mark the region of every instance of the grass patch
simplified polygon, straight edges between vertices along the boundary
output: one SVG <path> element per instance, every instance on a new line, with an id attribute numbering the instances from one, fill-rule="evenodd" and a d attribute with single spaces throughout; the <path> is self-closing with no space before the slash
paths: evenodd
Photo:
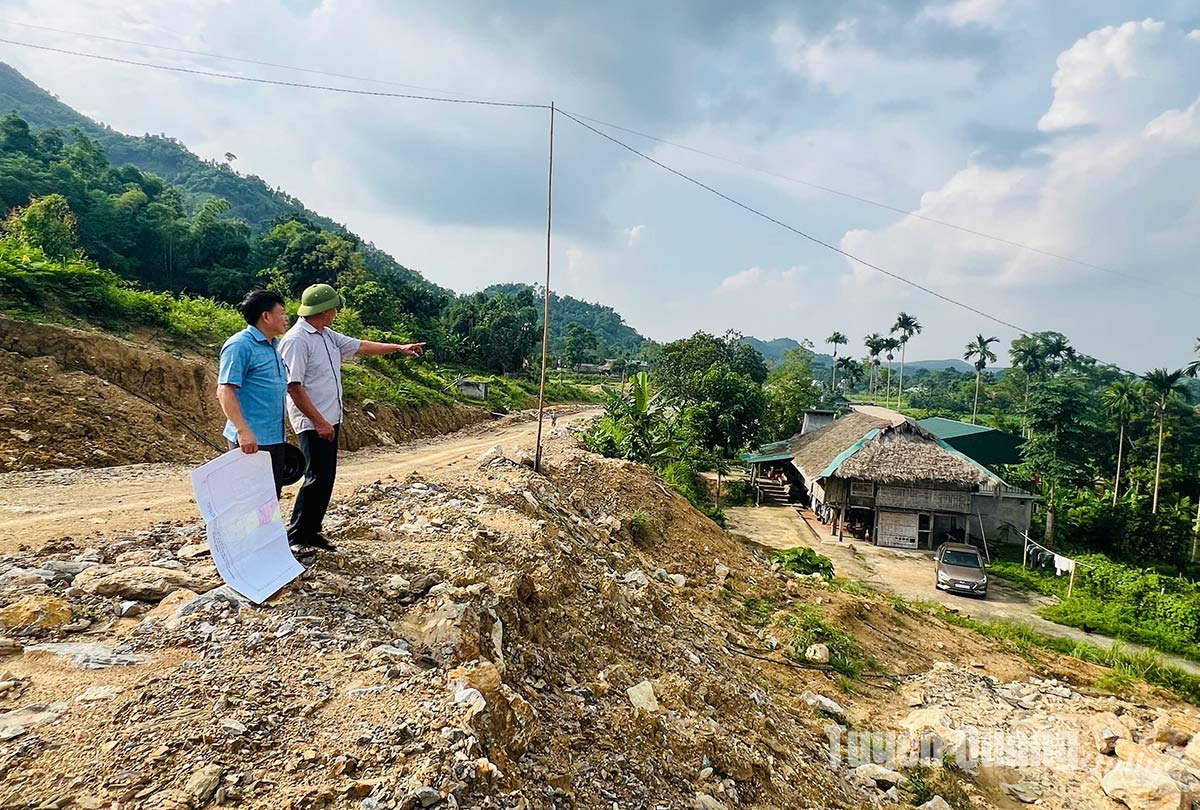
<path id="1" fill-rule="evenodd" d="M 791 651 L 798 660 L 804 660 L 807 647 L 822 642 L 830 649 L 830 666 L 839 673 L 850 678 L 857 677 L 865 668 L 878 669 L 877 663 L 865 657 L 861 648 L 855 638 L 845 631 L 825 622 L 820 610 L 806 605 L 801 611 L 787 615 L 780 623 L 792 632 Z"/>
<path id="2" fill-rule="evenodd" d="M 879 598 L 880 592 L 855 580 L 834 577 L 830 583 L 831 589 L 847 593 L 851 595 L 868 598 Z"/>
<path id="3" fill-rule="evenodd" d="M 803 546 L 774 553 L 771 557 L 785 570 L 805 575 L 817 573 L 829 582 L 834 579 L 834 566 L 830 559 L 811 548 Z"/>
<path id="4" fill-rule="evenodd" d="M 764 627 L 771 623 L 775 615 L 778 602 L 777 598 L 773 596 L 762 597 L 754 596 L 746 599 L 743 604 L 742 619 L 756 627 Z"/>
<path id="5" fill-rule="evenodd" d="M 1031 591 L 1058 598 L 1059 603 L 1038 609 L 1038 615 L 1050 621 L 1149 647 L 1200 662 L 1200 587 L 1189 580 L 1115 562 L 1101 555 L 1089 554 L 1079 558 L 1091 568 L 1078 568 L 1072 597 L 1067 597 L 1068 579 L 1046 571 L 1023 568 L 1019 559 L 995 560 L 988 572 Z"/>
<path id="6" fill-rule="evenodd" d="M 928 766 L 920 765 L 908 773 L 907 778 L 902 787 L 909 792 L 912 805 L 919 806 L 931 800 L 935 795 L 940 796 L 955 810 L 972 810 L 975 806 L 959 782 L 956 769 L 944 768 L 935 773 Z"/>

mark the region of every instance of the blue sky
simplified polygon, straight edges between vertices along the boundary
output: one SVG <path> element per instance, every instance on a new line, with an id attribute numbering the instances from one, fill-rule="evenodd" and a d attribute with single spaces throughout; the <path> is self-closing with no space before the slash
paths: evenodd
<path id="1" fill-rule="evenodd" d="M 625 141 L 823 240 L 1025 328 L 1063 330 L 1084 351 L 1132 369 L 1181 364 L 1192 355 L 1200 272 L 1200 9 L 1195 2 L 1057 2 L 962 0 L 820 3 L 683 2 L 582 4 L 398 3 L 363 0 L 295 0 L 91 3 L 10 1 L 0 16 L 4 37 L 160 63 L 376 89 L 399 89 L 21 28 L 23 22 L 443 89 L 483 97 L 546 102 L 711 152 L 778 175 L 799 178 L 1102 266 L 1108 274 L 897 214 L 635 136 L 616 132 Z M 546 113 L 363 98 L 190 77 L 0 46 L 0 56 L 74 107 L 125 132 L 167 132 L 208 158 L 237 153 L 237 169 L 261 176 L 341 221 L 440 284 L 465 292 L 499 281 L 539 281 L 544 268 Z M 899 284 L 722 202 L 560 118 L 556 129 L 555 289 L 612 305 L 646 335 L 667 340 L 701 329 L 820 340 L 836 328 L 853 339 L 886 329 L 900 309 L 916 314 L 927 328 L 910 347 L 915 357 L 955 357 L 978 331 L 1010 341 L 1014 331 Z"/>

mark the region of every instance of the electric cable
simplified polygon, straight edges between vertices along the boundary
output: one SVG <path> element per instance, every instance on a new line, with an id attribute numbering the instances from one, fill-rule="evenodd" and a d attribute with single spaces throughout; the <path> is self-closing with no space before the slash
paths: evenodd
<path id="1" fill-rule="evenodd" d="M 496 101 L 471 98 L 449 98 L 436 96 L 375 91 L 247 76 L 126 59 L 0 38 L 1 43 L 38 50 L 93 59 L 113 63 L 122 64 L 172 72 L 267 85 L 317 90 L 364 96 L 407 99 L 457 104 L 534 109 L 550 109 L 548 104 Z"/>

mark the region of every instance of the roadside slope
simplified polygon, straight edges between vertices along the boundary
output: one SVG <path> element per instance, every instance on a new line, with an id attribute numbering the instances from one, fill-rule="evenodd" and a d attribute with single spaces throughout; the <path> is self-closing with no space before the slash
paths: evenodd
<path id="1" fill-rule="evenodd" d="M 100 332 L 0 318 L 0 453 L 0 472 L 53 468 L 92 467 L 172 461 L 192 462 L 210 457 L 215 450 L 205 440 L 221 445 L 224 419 L 215 400 L 216 372 L 214 359 L 173 355 L 147 342 L 136 342 Z M 403 410 L 382 403 L 349 401 L 342 447 L 352 449 L 441 434 L 489 418 L 485 409 L 453 404 Z"/>
<path id="2" fill-rule="evenodd" d="M 85 539 L 90 535 L 147 529 L 161 521 L 191 521 L 197 518 L 186 464 L 164 463 L 113 467 L 104 469 L 77 468 L 0 474 L 0 555 L 22 546 L 35 550 L 65 536 Z M 335 497 L 342 497 L 363 484 L 392 476 L 402 476 L 414 471 L 434 471 L 466 464 L 495 444 L 532 443 L 537 429 L 530 412 L 521 412 L 496 421 L 468 426 L 454 433 L 348 453 L 340 458 Z M 598 411 L 586 409 L 560 419 L 562 425 L 594 416 Z M 289 512 L 295 486 L 284 489 L 284 514 Z M 216 455 L 206 447 L 199 455 L 200 460 Z"/>

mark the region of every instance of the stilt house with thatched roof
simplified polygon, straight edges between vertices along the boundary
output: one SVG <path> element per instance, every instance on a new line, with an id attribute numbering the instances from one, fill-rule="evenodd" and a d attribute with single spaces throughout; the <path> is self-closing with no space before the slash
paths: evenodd
<path id="1" fill-rule="evenodd" d="M 1028 530 L 1035 496 L 1007 485 L 999 476 L 949 445 L 923 427 L 891 410 L 861 407 L 821 429 L 793 437 L 786 443 L 791 454 L 789 474 L 800 501 L 809 507 L 841 537 L 847 532 L 883 546 L 930 550 L 949 540 L 965 542 L 1015 540 Z"/>

